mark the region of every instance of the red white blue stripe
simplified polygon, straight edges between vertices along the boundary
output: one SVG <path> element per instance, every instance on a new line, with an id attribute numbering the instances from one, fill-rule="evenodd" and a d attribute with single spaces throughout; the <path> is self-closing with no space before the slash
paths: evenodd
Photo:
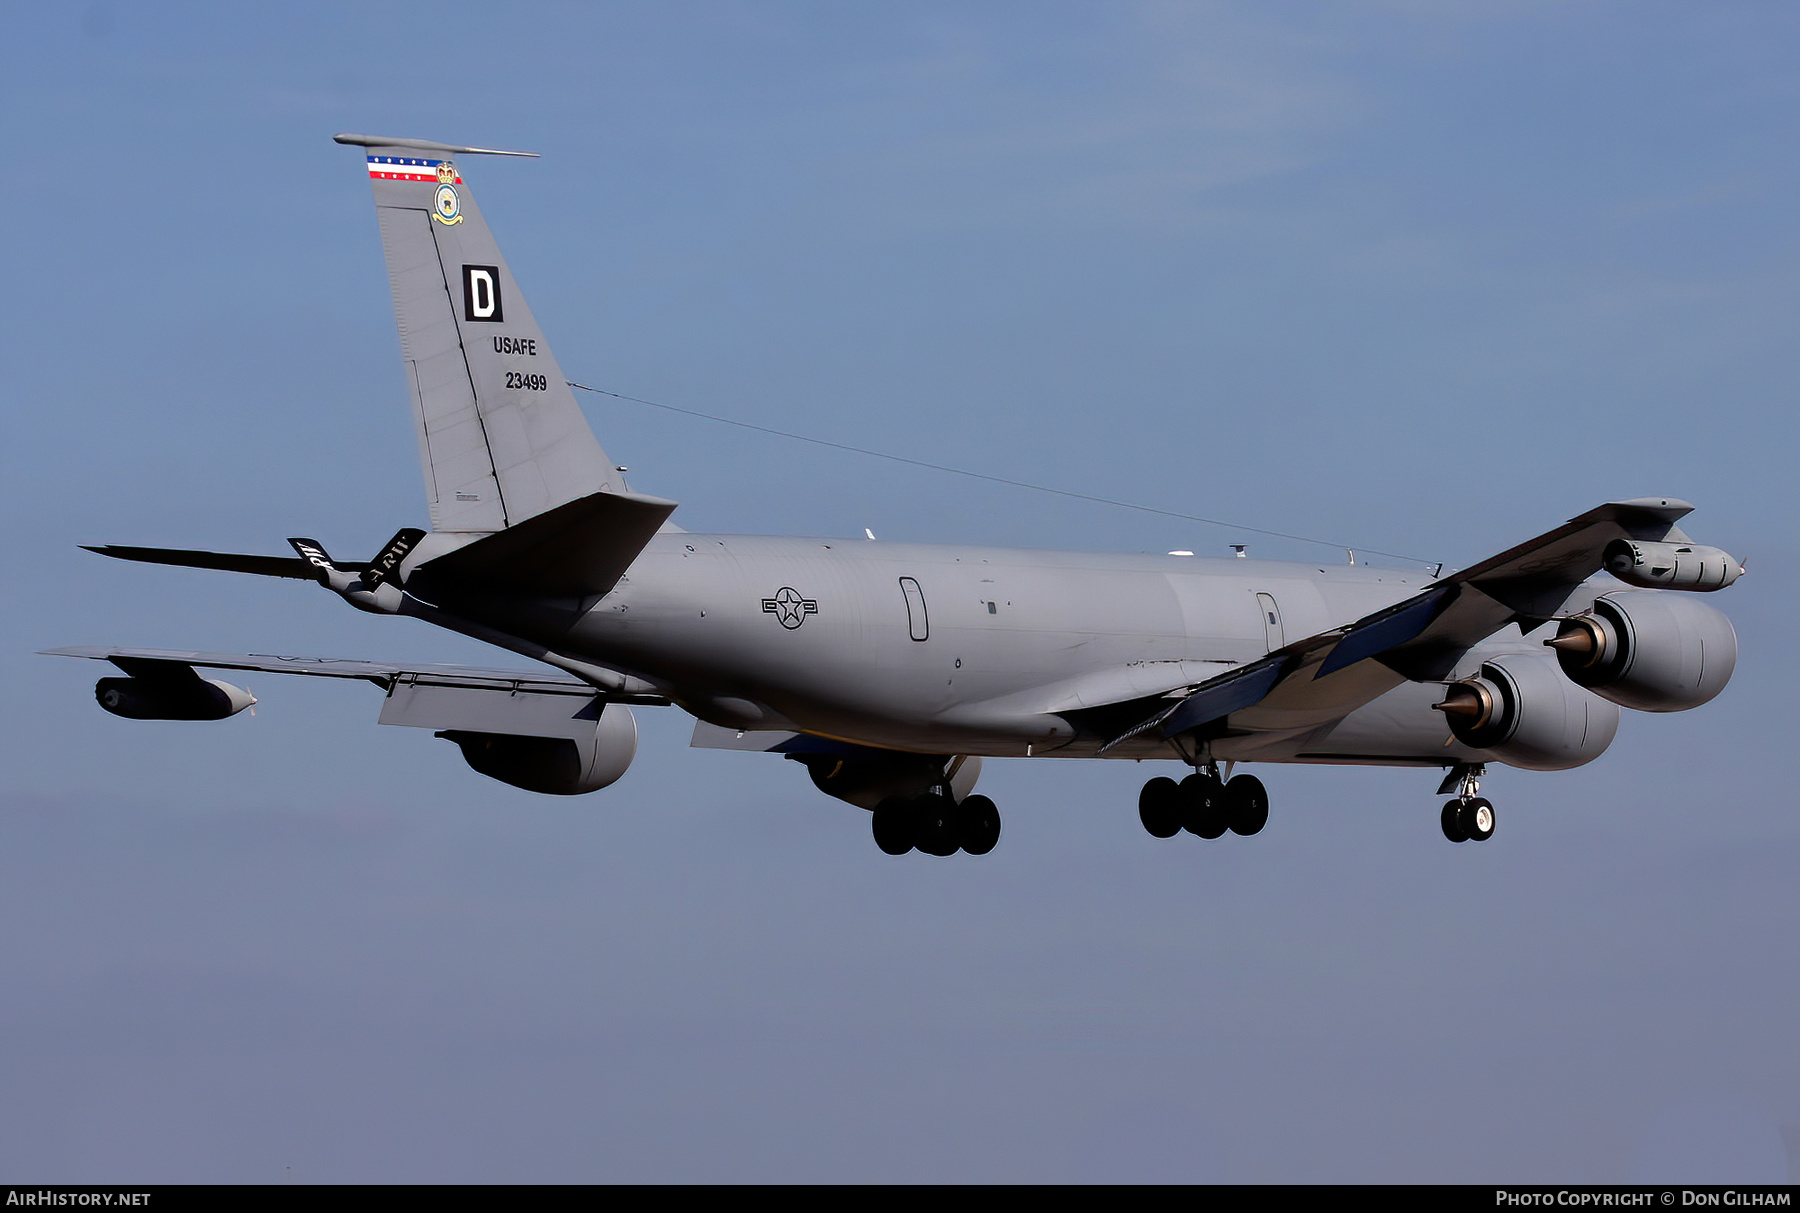
<path id="1" fill-rule="evenodd" d="M 437 183 L 438 179 L 438 167 L 446 161 L 409 157 L 385 156 L 367 156 L 368 171 L 371 179 Z M 457 184 L 463 183 L 459 174 L 453 178 Z"/>

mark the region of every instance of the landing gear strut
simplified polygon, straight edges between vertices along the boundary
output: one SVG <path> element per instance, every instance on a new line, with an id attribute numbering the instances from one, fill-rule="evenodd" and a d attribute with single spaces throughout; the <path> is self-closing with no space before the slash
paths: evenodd
<path id="1" fill-rule="evenodd" d="M 946 857 L 960 850 L 972 855 L 986 854 L 996 846 L 1002 827 L 996 804 L 986 796 L 972 795 L 957 803 L 942 789 L 914 798 L 891 797 L 881 802 L 872 814 L 872 832 L 878 848 L 889 855 L 901 855 L 915 849 L 927 854 Z"/>
<path id="2" fill-rule="evenodd" d="M 1216 764 L 1208 762 L 1178 783 L 1166 777 L 1153 778 L 1141 788 L 1138 813 L 1145 830 L 1157 838 L 1169 838 L 1183 830 L 1206 840 L 1218 839 L 1228 830 L 1244 837 L 1258 833 L 1267 822 L 1269 804 L 1266 790 L 1259 778 L 1240 774 L 1228 780 L 1221 779 Z"/>
<path id="3" fill-rule="evenodd" d="M 1445 803 L 1440 813 L 1440 825 L 1445 836 L 1450 842 L 1484 841 L 1491 837 L 1495 828 L 1495 812 L 1491 802 L 1478 796 L 1480 778 L 1486 771 L 1481 765 L 1464 765 L 1454 768 L 1439 789 L 1441 794 L 1457 787 L 1458 797 Z"/>

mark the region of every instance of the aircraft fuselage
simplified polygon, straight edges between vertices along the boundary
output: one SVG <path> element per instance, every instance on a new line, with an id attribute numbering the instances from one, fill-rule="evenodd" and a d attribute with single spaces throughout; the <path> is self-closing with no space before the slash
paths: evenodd
<path id="1" fill-rule="evenodd" d="M 1109 738 L 1073 725 L 1064 714 L 1197 684 L 1292 641 L 1349 622 L 1415 594 L 1432 579 L 1423 572 L 1365 566 L 669 532 L 653 539 L 613 590 L 594 601 L 517 608 L 492 600 L 457 607 L 489 623 L 670 687 L 683 706 L 710 723 L 738 729 L 794 729 L 892 749 L 999 756 L 1056 753 L 1090 756 Z M 1452 742 L 1441 715 L 1430 710 L 1440 687 L 1407 683 L 1332 728 L 1331 760 L 1439 764 L 1480 758 Z M 1317 736 L 1218 742 L 1220 758 L 1253 748 L 1260 761 L 1303 760 Z M 1115 757 L 1175 757 L 1166 743 L 1150 737 L 1109 751 Z M 1468 658 L 1472 667 L 1487 653 L 1529 645 L 1487 644 Z"/>

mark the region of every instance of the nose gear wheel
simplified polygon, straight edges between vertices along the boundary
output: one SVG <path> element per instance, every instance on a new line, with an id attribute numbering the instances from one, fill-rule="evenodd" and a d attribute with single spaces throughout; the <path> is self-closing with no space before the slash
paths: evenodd
<path id="1" fill-rule="evenodd" d="M 1446 838 L 1453 843 L 1468 841 L 1486 841 L 1494 832 L 1496 818 L 1492 804 L 1484 798 L 1472 797 L 1468 799 L 1455 799 L 1445 803 L 1440 815 L 1440 824 Z"/>
<path id="2" fill-rule="evenodd" d="M 1495 826 L 1495 812 L 1492 803 L 1479 796 L 1480 781 L 1485 772 L 1484 764 L 1458 764 L 1451 769 L 1438 789 L 1439 795 L 1456 790 L 1456 797 L 1444 804 L 1440 814 L 1440 825 L 1445 838 L 1452 842 L 1484 841 L 1492 836 Z"/>

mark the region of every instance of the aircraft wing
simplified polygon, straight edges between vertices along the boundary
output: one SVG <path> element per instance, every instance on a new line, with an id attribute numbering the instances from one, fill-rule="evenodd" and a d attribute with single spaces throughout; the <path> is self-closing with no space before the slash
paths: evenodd
<path id="1" fill-rule="evenodd" d="M 381 687 L 385 693 L 378 723 L 430 729 L 444 735 L 457 732 L 592 740 L 601 711 L 609 703 L 667 705 L 668 699 L 651 695 L 600 695 L 591 683 L 558 673 L 449 665 L 381 663 L 353 659 L 210 653 L 180 650 L 74 647 L 48 651 L 44 654 L 108 660 L 134 679 L 154 684 L 197 679 L 196 668 L 290 674 L 366 681 Z M 195 718 L 154 713 L 150 718 Z M 247 695 L 242 707 L 256 702 Z"/>
<path id="2" fill-rule="evenodd" d="M 1136 724 L 1113 736 L 1101 752 L 1151 732 L 1165 738 L 1258 734 L 1287 736 L 1331 724 L 1404 682 L 1444 679 L 1468 649 L 1514 622 L 1525 632 L 1556 616 L 1579 585 L 1601 569 L 1603 550 L 1613 539 L 1686 540 L 1674 524 L 1693 507 L 1675 499 L 1649 498 L 1604 504 L 1547 533 L 1431 584 L 1417 595 L 1341 627 L 1310 636 L 1193 687 L 1185 697 L 1139 701 L 1144 714 Z M 1107 720 L 1119 720 L 1117 705 L 1107 710 Z"/>
<path id="3" fill-rule="evenodd" d="M 552 671 L 531 671 L 451 665 L 385 663 L 343 658 L 322 658 L 253 654 L 229 654 L 174 650 L 103 647 L 70 647 L 43 651 L 43 655 L 57 655 L 110 661 L 134 677 L 143 667 L 155 668 L 156 663 L 211 669 L 278 673 L 368 681 L 389 690 L 398 685 L 505 691 L 526 694 L 561 695 L 591 698 L 596 692 L 592 684 Z M 625 697 L 637 702 L 647 697 Z"/>

